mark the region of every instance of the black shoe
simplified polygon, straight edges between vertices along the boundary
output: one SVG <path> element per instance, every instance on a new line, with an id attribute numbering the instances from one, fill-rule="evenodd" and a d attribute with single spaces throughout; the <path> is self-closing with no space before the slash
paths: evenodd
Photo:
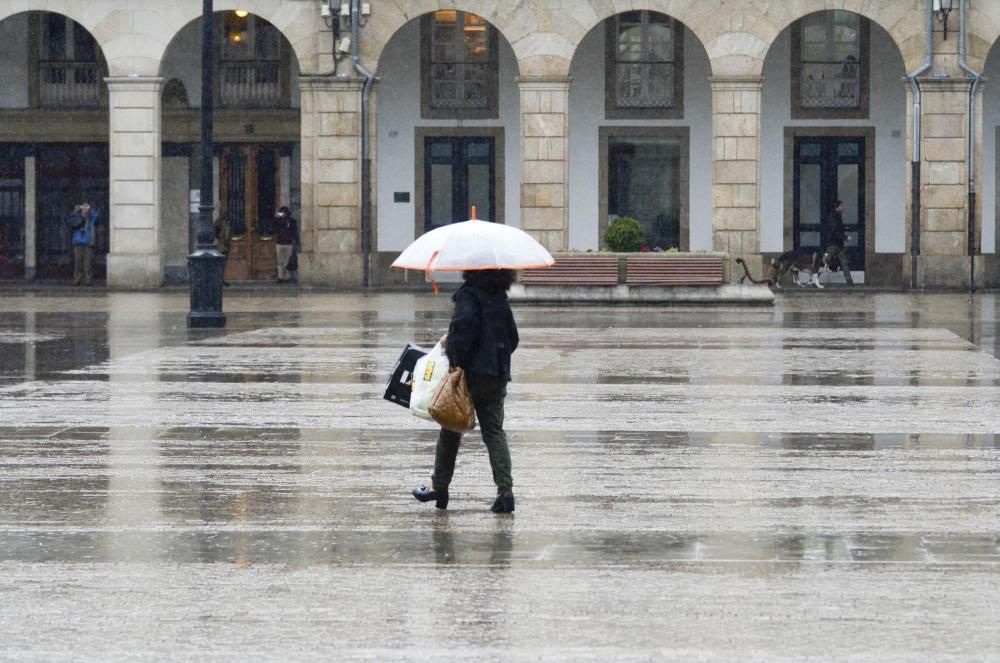
<path id="1" fill-rule="evenodd" d="M 432 500 L 436 501 L 435 506 L 439 509 L 446 509 L 447 507 L 449 498 L 447 489 L 428 489 L 425 485 L 421 485 L 412 491 L 412 495 L 420 502 L 427 502 Z"/>
<path id="2" fill-rule="evenodd" d="M 497 497 L 490 510 L 494 513 L 510 513 L 515 511 L 515 500 L 512 491 L 508 490 L 502 493 Z"/>

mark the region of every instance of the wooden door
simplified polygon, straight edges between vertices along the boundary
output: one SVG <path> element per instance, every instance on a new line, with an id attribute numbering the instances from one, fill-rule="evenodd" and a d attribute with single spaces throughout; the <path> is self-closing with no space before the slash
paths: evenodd
<path id="1" fill-rule="evenodd" d="M 231 281 L 274 280 L 277 276 L 276 260 L 273 233 L 273 218 L 279 205 L 280 179 L 279 154 L 276 147 L 255 145 L 224 145 L 221 150 L 220 163 L 220 215 L 230 227 L 231 237 L 225 279 Z"/>

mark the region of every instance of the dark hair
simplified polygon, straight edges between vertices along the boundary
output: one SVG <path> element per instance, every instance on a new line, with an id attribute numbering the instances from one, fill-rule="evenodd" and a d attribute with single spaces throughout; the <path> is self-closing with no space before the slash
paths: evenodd
<path id="1" fill-rule="evenodd" d="M 839 200 L 836 200 L 835 203 L 834 207 L 838 207 L 843 205 L 843 201 Z"/>
<path id="2" fill-rule="evenodd" d="M 515 281 L 515 274 L 513 270 L 503 269 L 485 269 L 483 270 L 468 270 L 463 272 L 463 278 L 466 283 L 492 293 L 506 292 Z"/>
<path id="3" fill-rule="evenodd" d="M 278 212 L 282 213 L 286 216 L 284 217 L 292 218 L 291 210 L 286 206 L 283 206 L 279 208 Z"/>

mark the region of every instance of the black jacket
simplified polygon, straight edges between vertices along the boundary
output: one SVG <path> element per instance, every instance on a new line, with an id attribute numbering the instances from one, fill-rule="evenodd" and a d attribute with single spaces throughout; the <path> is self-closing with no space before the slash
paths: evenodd
<path id="1" fill-rule="evenodd" d="M 497 378 L 510 381 L 511 355 L 518 346 L 519 338 L 515 322 L 505 292 L 490 293 L 477 287 L 465 284 L 452 296 L 455 306 L 447 338 L 446 351 L 450 364 L 465 369 L 467 373 Z"/>
<path id="2" fill-rule="evenodd" d="M 846 240 L 846 233 L 842 214 L 835 211 L 832 211 L 828 219 L 827 228 L 827 244 L 844 248 Z"/>

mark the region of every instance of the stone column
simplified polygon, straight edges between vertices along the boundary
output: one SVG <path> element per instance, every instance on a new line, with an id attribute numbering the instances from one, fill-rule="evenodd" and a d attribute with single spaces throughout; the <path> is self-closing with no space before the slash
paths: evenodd
<path id="1" fill-rule="evenodd" d="M 918 287 L 967 287 L 969 283 L 968 232 L 968 171 L 966 159 L 968 132 L 968 103 L 971 81 L 967 79 L 921 78 L 920 82 L 922 97 L 920 256 L 918 264 Z"/>
<path id="2" fill-rule="evenodd" d="M 300 277 L 303 284 L 330 286 L 360 286 L 363 280 L 363 267 L 361 251 L 361 97 L 363 79 L 354 77 L 335 77 L 304 76 L 300 78 L 301 100 L 301 171 L 302 203 Z"/>
<path id="3" fill-rule="evenodd" d="M 713 96 L 713 242 L 715 250 L 728 253 L 732 258 L 742 257 L 754 274 L 761 274 L 759 207 L 760 170 L 759 165 L 761 122 L 760 114 L 762 77 L 714 77 L 710 79 Z M 731 270 L 735 278 L 743 271 Z"/>
<path id="4" fill-rule="evenodd" d="M 163 79 L 154 77 L 114 77 L 105 79 L 109 92 L 110 138 L 110 210 L 101 210 L 104 223 L 110 222 L 110 251 L 107 261 L 107 286 L 117 288 L 147 288 L 160 286 L 162 279 L 162 258 L 159 253 L 161 128 L 161 91 Z"/>
<path id="5" fill-rule="evenodd" d="M 532 235 L 551 252 L 568 249 L 568 109 L 570 76 L 536 77 L 519 77 L 521 117 L 521 228 Z"/>

